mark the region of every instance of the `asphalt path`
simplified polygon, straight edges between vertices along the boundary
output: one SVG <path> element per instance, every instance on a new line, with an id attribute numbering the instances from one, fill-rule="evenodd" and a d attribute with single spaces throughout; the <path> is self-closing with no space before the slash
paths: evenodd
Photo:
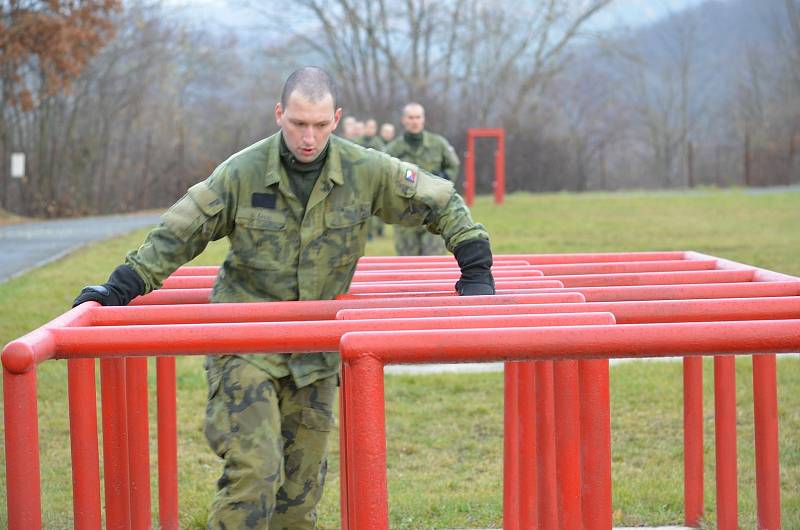
<path id="1" fill-rule="evenodd" d="M 154 226 L 159 222 L 160 214 L 132 214 L 124 215 L 101 216 L 20 223 L 0 227 L 0 283 L 61 257 L 76 250 L 89 243 L 117 236 L 141 228 Z"/>

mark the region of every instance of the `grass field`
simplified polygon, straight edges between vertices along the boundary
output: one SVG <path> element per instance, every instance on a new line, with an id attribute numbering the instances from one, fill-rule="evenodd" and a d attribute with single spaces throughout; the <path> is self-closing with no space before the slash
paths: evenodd
<path id="1" fill-rule="evenodd" d="M 705 190 L 691 193 L 655 193 L 511 195 L 502 207 L 493 206 L 489 197 L 481 197 L 473 209 L 474 217 L 485 224 L 492 235 L 494 253 L 677 250 L 694 250 L 800 276 L 800 193 L 750 194 L 743 191 Z M 502 460 L 502 373 L 388 376 L 386 386 L 391 528 L 398 529 L 484 528 L 501 526 Z M 614 525 L 622 526 L 679 524 L 683 521 L 681 364 L 664 362 L 648 363 L 635 362 L 613 367 L 611 375 Z M 82 285 L 100 282 L 144 236 L 142 231 L 88 248 L 0 285 L 0 343 L 4 344 L 65 311 Z M 201 358 L 183 358 L 178 361 L 180 496 L 182 528 L 203 528 L 219 466 L 203 439 L 202 420 L 206 394 Z M 40 439 L 45 529 L 72 528 L 65 362 L 47 362 L 39 368 Z M 795 356 L 779 360 L 779 407 L 783 528 L 800 528 L 800 360 Z M 755 503 L 751 371 L 749 358 L 737 361 L 740 526 L 755 528 Z M 715 528 L 712 370 L 710 360 L 705 361 L 706 528 Z M 320 528 L 338 529 L 338 433 L 333 433 L 329 480 L 320 509 Z M 213 244 L 196 262 L 202 264 L 219 264 L 226 245 Z M 393 254 L 389 238 L 370 243 L 369 254 Z M 0 529 L 6 526 L 5 502 L 0 509 Z M 5 479 L 0 482 L 0 496 L 5 497 Z M 155 475 L 155 443 L 151 457 Z"/>

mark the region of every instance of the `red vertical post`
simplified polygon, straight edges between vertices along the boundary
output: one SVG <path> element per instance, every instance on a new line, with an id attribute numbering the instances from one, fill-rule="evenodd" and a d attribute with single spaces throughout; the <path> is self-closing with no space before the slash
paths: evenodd
<path id="1" fill-rule="evenodd" d="M 504 132 L 501 128 L 497 135 L 497 144 L 495 154 L 495 184 L 494 191 L 496 204 L 503 204 L 505 192 L 505 141 Z"/>
<path id="2" fill-rule="evenodd" d="M 503 529 L 508 530 L 520 530 L 520 494 L 519 471 L 520 454 L 519 433 L 520 428 L 519 415 L 519 363 L 507 362 L 504 366 L 504 451 L 503 468 L 504 472 L 503 495 Z"/>
<path id="3" fill-rule="evenodd" d="M 149 429 L 147 385 L 147 357 L 126 358 L 126 386 L 128 431 L 129 441 L 129 486 L 131 506 L 131 530 L 146 530 L 151 528 L 151 513 L 149 441 Z"/>
<path id="4" fill-rule="evenodd" d="M 580 437 L 581 441 L 582 483 L 581 489 L 583 530 L 611 530 L 612 524 L 611 439 L 609 379 L 609 361 L 605 359 L 595 360 L 579 361 L 580 401 Z"/>
<path id="5" fill-rule="evenodd" d="M 556 459 L 558 483 L 558 505 L 561 530 L 582 530 L 580 442 L 580 410 L 578 361 L 554 361 L 553 375 L 555 394 L 556 440 Z"/>
<path id="6" fill-rule="evenodd" d="M 74 527 L 84 530 L 101 530 L 101 509 L 98 436 L 97 431 L 97 415 L 94 359 L 72 359 L 67 362 L 68 368 L 68 390 L 73 490 Z"/>
<path id="7" fill-rule="evenodd" d="M 351 513 L 350 506 L 355 500 L 355 496 L 352 491 L 353 484 L 352 469 L 352 464 L 349 457 L 350 453 L 349 445 L 352 437 L 348 435 L 350 431 L 349 422 L 349 410 L 351 398 L 349 394 L 352 383 L 349 364 L 342 364 L 340 371 L 339 407 L 340 413 L 339 423 L 340 455 L 340 494 L 341 530 L 347 530 L 356 526 L 350 522 Z"/>
<path id="8" fill-rule="evenodd" d="M 475 139 L 472 133 L 469 129 L 467 132 L 467 151 L 465 157 L 465 174 L 464 197 L 465 201 L 468 206 L 472 206 L 474 201 L 475 189 Z"/>
<path id="9" fill-rule="evenodd" d="M 42 526 L 41 509 L 40 469 L 38 434 L 38 413 L 36 379 L 36 368 L 21 374 L 12 374 L 3 366 L 4 425 L 6 456 L 7 508 L 9 529 L 16 530 L 40 530 Z"/>
<path id="10" fill-rule="evenodd" d="M 684 493 L 685 525 L 689 527 L 699 527 L 704 511 L 704 491 L 703 486 L 704 476 L 703 463 L 704 459 L 703 450 L 703 386 L 702 357 L 684 357 L 683 362 L 684 426 Z"/>
<path id="11" fill-rule="evenodd" d="M 719 530 L 738 530 L 738 520 L 737 450 L 736 433 L 735 356 L 714 356 L 715 409 L 716 471 L 717 505 L 717 522 Z"/>
<path id="12" fill-rule="evenodd" d="M 778 435 L 778 414 L 777 397 L 776 358 L 774 354 L 766 354 L 752 356 L 753 375 L 756 476 L 758 530 L 779 530 L 781 526 L 780 475 Z"/>
<path id="13" fill-rule="evenodd" d="M 102 407 L 104 475 L 106 512 L 106 525 L 109 530 L 126 530 L 130 528 L 130 506 L 127 414 L 125 384 L 125 359 L 101 359 L 101 385 Z"/>
<path id="14" fill-rule="evenodd" d="M 353 454 L 359 456 L 351 461 L 354 473 L 353 489 L 359 501 L 351 505 L 351 523 L 350 530 L 388 530 L 388 491 L 386 471 L 386 445 L 383 364 L 373 357 L 365 356 L 356 359 L 350 363 L 352 378 L 351 401 L 347 436 L 352 438 Z"/>
<path id="15" fill-rule="evenodd" d="M 535 373 L 534 362 L 529 361 L 520 363 L 518 371 L 519 377 L 518 393 L 519 405 L 518 426 L 519 442 L 519 522 L 521 529 L 531 529 L 537 526 L 537 489 L 536 448 L 536 432 Z"/>
<path id="16" fill-rule="evenodd" d="M 553 372 L 553 361 L 537 361 L 535 367 L 536 389 L 536 411 L 537 487 L 538 501 L 537 505 L 538 525 L 539 530 L 559 530 L 556 465 L 555 422 Z"/>
<path id="17" fill-rule="evenodd" d="M 158 446 L 159 518 L 162 530 L 179 530 L 178 501 L 177 433 L 176 388 L 176 359 L 172 357 L 158 357 L 156 361 L 157 381 L 157 411 Z"/>

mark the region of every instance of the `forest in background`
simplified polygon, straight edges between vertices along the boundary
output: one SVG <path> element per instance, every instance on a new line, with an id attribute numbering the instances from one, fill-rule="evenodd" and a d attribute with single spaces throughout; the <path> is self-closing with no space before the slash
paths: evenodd
<path id="1" fill-rule="evenodd" d="M 338 78 L 344 114 L 399 124 L 400 108 L 410 100 L 426 106 L 428 129 L 445 135 L 462 154 L 468 127 L 502 127 L 506 129 L 507 189 L 531 191 L 689 188 L 696 186 L 774 186 L 800 183 L 800 3 L 796 0 L 709 0 L 646 25 L 599 30 L 592 24 L 615 0 L 566 1 L 562 0 L 407 0 L 316 0 L 230 1 L 222 7 L 247 19 L 247 24 L 225 24 L 199 15 L 202 8 L 154 1 L 93 0 L 89 1 L 0 0 L 0 207 L 18 214 L 53 217 L 129 211 L 167 206 L 229 155 L 276 131 L 273 112 L 283 80 L 293 69 L 310 63 L 326 67 Z M 478 144 L 478 192 L 490 192 L 492 177 L 492 141 Z M 11 178 L 9 159 L 13 152 L 25 152 L 28 161 L 25 179 Z"/>

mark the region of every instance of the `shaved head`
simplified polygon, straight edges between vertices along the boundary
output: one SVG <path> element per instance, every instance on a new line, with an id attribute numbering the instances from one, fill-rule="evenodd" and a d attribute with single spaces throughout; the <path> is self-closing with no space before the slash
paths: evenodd
<path id="1" fill-rule="evenodd" d="M 282 90 L 280 102 L 282 108 L 286 110 L 291 94 L 296 91 L 307 100 L 313 102 L 318 102 L 323 100 L 328 94 L 332 97 L 334 109 L 336 107 L 337 93 L 335 84 L 332 77 L 324 70 L 318 67 L 308 66 L 294 71 L 287 79 Z"/>

